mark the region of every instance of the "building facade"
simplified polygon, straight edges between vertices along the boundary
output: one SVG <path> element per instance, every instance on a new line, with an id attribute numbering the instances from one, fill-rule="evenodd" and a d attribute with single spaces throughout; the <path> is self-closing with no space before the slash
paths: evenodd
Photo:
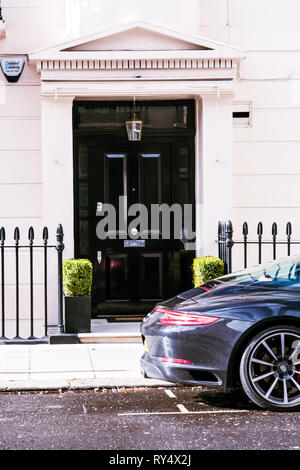
<path id="1" fill-rule="evenodd" d="M 2 67 L 0 80 L 0 202 L 1 225 L 6 228 L 7 239 L 13 238 L 14 226 L 19 225 L 22 238 L 27 236 L 28 226 L 34 226 L 37 238 L 46 224 L 53 238 L 58 222 L 63 225 L 65 236 L 65 258 L 88 257 L 93 261 L 95 272 L 93 299 L 94 315 L 142 313 L 158 300 L 189 287 L 189 267 L 192 257 L 217 253 L 216 238 L 218 220 L 231 219 L 238 229 L 246 219 L 249 224 L 249 236 L 254 236 L 258 220 L 267 227 L 277 220 L 280 238 L 287 221 L 293 222 L 294 233 L 300 233 L 298 183 L 300 176 L 299 149 L 300 96 L 299 41 L 300 6 L 296 0 L 289 0 L 284 6 L 278 0 L 189 0 L 188 5 L 180 0 L 147 1 L 91 0 L 2 0 L 2 18 L 0 25 L 0 51 Z M 152 203 L 190 205 L 193 209 L 195 244 L 189 245 L 183 237 L 164 240 L 148 237 L 129 231 L 135 214 L 128 211 L 129 206 L 141 203 L 148 209 Z M 126 212 L 128 225 L 122 236 L 120 227 L 114 227 L 116 238 L 102 240 L 97 231 L 102 205 L 108 203 L 115 205 L 126 195 Z M 43 294 L 41 252 L 35 258 L 35 322 L 37 331 L 42 329 Z M 134 100 L 143 123 L 143 136 L 140 142 L 129 142 L 125 128 Z M 6 288 L 7 323 L 13 332 L 15 314 L 14 250 Z M 28 326 L 29 302 L 26 261 L 20 263 L 21 310 L 24 332 Z M 49 260 L 49 314 L 54 322 L 56 314 L 55 260 Z M 5 74 L 5 61 L 19 61 L 24 67 L 18 81 L 9 81 Z"/>

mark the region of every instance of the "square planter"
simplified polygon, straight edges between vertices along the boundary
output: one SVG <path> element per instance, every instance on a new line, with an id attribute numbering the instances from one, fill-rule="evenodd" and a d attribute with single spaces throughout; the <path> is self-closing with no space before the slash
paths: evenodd
<path id="1" fill-rule="evenodd" d="M 64 321 L 66 333 L 91 333 L 91 296 L 65 297 L 65 317 Z"/>

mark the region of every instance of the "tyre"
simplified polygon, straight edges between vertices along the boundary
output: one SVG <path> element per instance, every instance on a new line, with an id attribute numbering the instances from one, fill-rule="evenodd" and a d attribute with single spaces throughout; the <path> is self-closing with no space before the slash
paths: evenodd
<path id="1" fill-rule="evenodd" d="M 246 347 L 242 356 L 240 364 L 240 380 L 242 388 L 247 397 L 259 407 L 276 411 L 292 411 L 300 408 L 300 328 L 295 326 L 281 325 L 268 328 L 256 335 Z"/>

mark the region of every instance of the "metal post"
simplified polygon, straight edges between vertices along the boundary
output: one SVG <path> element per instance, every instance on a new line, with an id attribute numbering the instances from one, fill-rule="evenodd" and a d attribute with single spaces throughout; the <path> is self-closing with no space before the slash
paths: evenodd
<path id="1" fill-rule="evenodd" d="M 221 260 L 222 258 L 222 239 L 221 241 L 222 233 L 222 224 L 219 220 L 218 225 L 218 256 Z"/>
<path id="2" fill-rule="evenodd" d="M 277 224 L 274 222 L 272 225 L 272 230 L 273 246 L 273 260 L 276 260 L 276 244 L 277 228 Z"/>
<path id="3" fill-rule="evenodd" d="M 233 230 L 232 223 L 231 221 L 226 221 L 225 224 L 224 228 L 225 244 L 225 274 L 228 274 L 232 272 L 232 248 L 234 244 L 234 242 L 232 238 L 233 234 Z"/>
<path id="4" fill-rule="evenodd" d="M 258 241 L 258 264 L 261 264 L 262 260 L 262 240 L 263 230 L 263 226 L 262 222 L 259 222 L 258 225 L 257 229 Z"/>
<path id="5" fill-rule="evenodd" d="M 223 222 L 219 220 L 218 227 L 218 253 L 219 257 L 224 263 L 224 273 L 227 274 L 231 273 L 232 267 L 232 248 L 234 243 L 232 238 L 233 234 L 232 222 L 230 221 Z"/>
<path id="6" fill-rule="evenodd" d="M 286 227 L 287 243 L 287 255 L 290 256 L 291 241 L 292 227 L 291 223 L 289 222 L 288 222 Z"/>
<path id="7" fill-rule="evenodd" d="M 44 317 L 45 325 L 44 323 L 45 333 L 45 337 L 47 337 L 48 333 L 48 283 L 47 262 L 47 248 L 48 240 L 48 228 L 44 226 L 43 233 L 44 254 Z"/>
<path id="8" fill-rule="evenodd" d="M 34 231 L 33 227 L 30 227 L 29 230 L 28 234 L 29 244 L 30 267 L 30 337 L 27 339 L 35 339 L 34 334 L 34 321 L 33 314 L 34 316 L 33 309 L 33 247 L 34 235 Z"/>
<path id="9" fill-rule="evenodd" d="M 63 228 L 60 223 L 57 228 L 56 235 L 57 245 L 56 243 L 56 248 L 58 256 L 58 330 L 62 333 L 64 332 L 63 315 L 63 274 L 62 272 L 63 266 L 62 266 L 64 246 L 63 241 L 64 234 L 63 233 Z"/>
<path id="10" fill-rule="evenodd" d="M 16 273 L 16 334 L 15 339 L 19 339 L 20 338 L 19 333 L 19 248 L 20 232 L 18 227 L 16 227 L 14 232 L 15 248 L 15 253 Z"/>
<path id="11" fill-rule="evenodd" d="M 247 242 L 248 230 L 248 226 L 247 222 L 244 222 L 243 227 L 244 246 L 244 268 L 247 268 Z"/>
<path id="12" fill-rule="evenodd" d="M 224 221 L 220 221 L 222 222 L 219 222 L 219 248 L 220 248 L 219 253 L 219 257 L 225 264 L 225 243 L 224 230 L 224 226 L 225 222 Z"/>

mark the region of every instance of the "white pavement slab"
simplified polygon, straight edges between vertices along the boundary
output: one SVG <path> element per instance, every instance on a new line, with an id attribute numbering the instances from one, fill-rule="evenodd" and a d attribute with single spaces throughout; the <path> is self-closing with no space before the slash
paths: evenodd
<path id="1" fill-rule="evenodd" d="M 167 382 L 144 379 L 141 374 L 139 362 L 143 352 L 143 346 L 139 343 L 99 343 L 95 344 L 76 344 L 52 345 L 48 344 L 32 345 L 0 345 L 0 390 L 58 389 L 63 388 L 73 389 L 103 387 L 118 387 L 155 386 L 174 385 Z"/>

